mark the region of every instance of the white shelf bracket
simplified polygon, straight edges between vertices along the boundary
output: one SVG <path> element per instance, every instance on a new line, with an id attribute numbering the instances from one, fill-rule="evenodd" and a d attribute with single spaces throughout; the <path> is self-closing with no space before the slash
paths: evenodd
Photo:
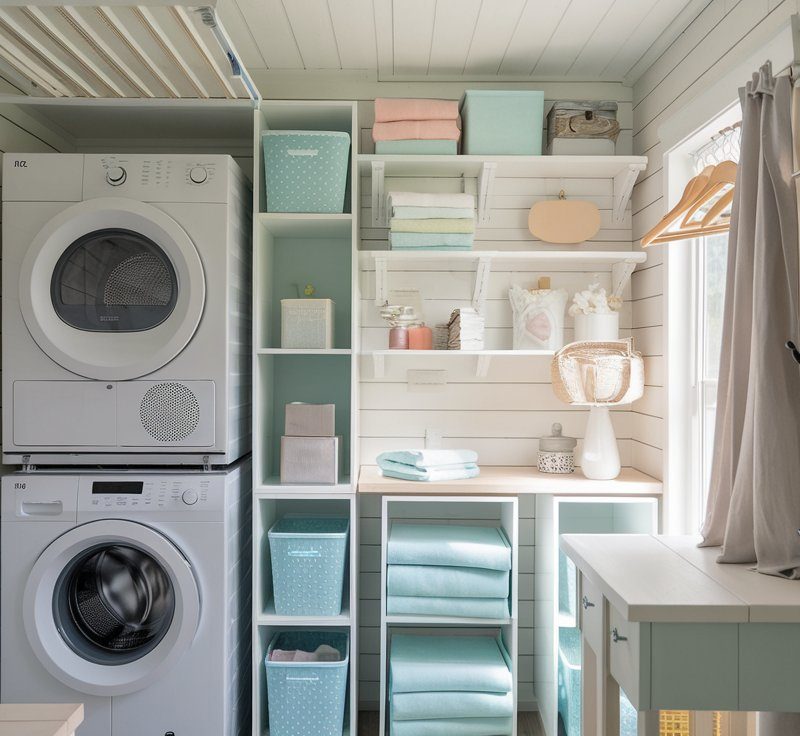
<path id="1" fill-rule="evenodd" d="M 488 376 L 489 369 L 491 362 L 491 356 L 487 355 L 477 355 L 476 373 L 476 377 L 482 378 Z"/>
<path id="2" fill-rule="evenodd" d="M 387 256 L 375 256 L 375 305 L 381 307 L 387 304 L 388 296 L 388 271 Z"/>
<path id="3" fill-rule="evenodd" d="M 493 162 L 484 162 L 478 176 L 478 200 L 477 204 L 478 214 L 478 225 L 485 225 L 489 224 L 491 217 L 491 201 L 493 185 L 496 171 L 497 164 Z"/>
<path id="4" fill-rule="evenodd" d="M 613 293 L 622 296 L 624 289 L 632 275 L 636 267 L 636 263 L 629 261 L 621 261 L 612 264 L 612 283 Z"/>
<path id="5" fill-rule="evenodd" d="M 385 162 L 381 161 L 371 161 L 371 193 L 372 227 L 388 227 L 387 208 L 387 200 L 385 190 Z"/>
<path id="6" fill-rule="evenodd" d="M 613 180 L 613 221 L 619 223 L 624 220 L 626 208 L 632 194 L 633 188 L 641 167 L 635 164 L 631 164 L 616 174 Z"/>
<path id="7" fill-rule="evenodd" d="M 385 355 L 378 353 L 373 353 L 373 368 L 374 378 L 379 379 L 384 378 L 385 374 Z"/>
<path id="8" fill-rule="evenodd" d="M 476 275 L 472 303 L 473 308 L 480 314 L 484 314 L 486 299 L 491 271 L 491 258 L 487 256 L 480 256 L 476 271 Z"/>

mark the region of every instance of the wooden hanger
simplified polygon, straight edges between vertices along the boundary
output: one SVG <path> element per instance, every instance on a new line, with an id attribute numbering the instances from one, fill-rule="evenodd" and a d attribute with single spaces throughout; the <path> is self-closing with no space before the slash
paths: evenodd
<path id="1" fill-rule="evenodd" d="M 654 239 L 665 232 L 669 227 L 689 209 L 710 180 L 714 167 L 709 165 L 701 173 L 689 180 L 679 201 L 642 239 L 642 245 L 646 247 L 651 244 Z"/>
<path id="2" fill-rule="evenodd" d="M 698 175 L 689 181 L 679 202 L 642 240 L 642 246 L 678 241 L 728 231 L 730 226 L 730 217 L 720 217 L 733 202 L 737 165 L 731 161 L 724 161 L 717 165 L 707 167 Z M 668 230 L 682 216 L 682 221 L 678 229 Z M 702 219 L 695 218 L 696 213 L 702 213 Z M 708 207 L 708 211 L 703 211 L 703 207 Z"/>

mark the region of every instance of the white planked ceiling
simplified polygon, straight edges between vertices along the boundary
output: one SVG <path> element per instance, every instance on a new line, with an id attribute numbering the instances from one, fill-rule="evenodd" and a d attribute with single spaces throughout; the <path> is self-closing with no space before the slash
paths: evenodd
<path id="1" fill-rule="evenodd" d="M 378 80 L 513 79 L 558 79 L 624 81 L 631 83 L 643 67 L 642 61 L 679 34 L 705 3 L 697 0 L 220 0 L 217 10 L 249 70 L 308 71 L 364 70 L 375 73 Z"/>

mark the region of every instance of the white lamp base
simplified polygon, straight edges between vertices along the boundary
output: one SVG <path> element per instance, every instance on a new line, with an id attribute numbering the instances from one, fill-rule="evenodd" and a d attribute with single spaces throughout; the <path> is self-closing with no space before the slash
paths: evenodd
<path id="1" fill-rule="evenodd" d="M 581 460 L 581 470 L 587 478 L 595 480 L 613 480 L 620 474 L 621 466 L 618 447 L 615 436 L 608 406 L 591 406 L 584 439 Z"/>

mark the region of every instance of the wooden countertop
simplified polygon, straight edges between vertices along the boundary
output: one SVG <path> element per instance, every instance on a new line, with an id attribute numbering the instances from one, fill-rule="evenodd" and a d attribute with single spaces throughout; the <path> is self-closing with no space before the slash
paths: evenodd
<path id="1" fill-rule="evenodd" d="M 1 704 L 0 709 L 0 736 L 71 736 L 83 721 L 84 717 L 84 708 L 82 704 Z"/>
<path id="2" fill-rule="evenodd" d="M 610 481 L 587 480 L 578 469 L 575 473 L 561 475 L 540 473 L 536 467 L 481 466 L 481 475 L 473 479 L 431 482 L 406 481 L 384 477 L 377 466 L 361 466 L 358 484 L 358 493 L 393 495 L 403 494 L 420 495 L 504 495 L 537 494 L 590 496 L 657 496 L 662 494 L 662 482 L 631 468 L 623 468 L 619 477 Z"/>
<path id="3" fill-rule="evenodd" d="M 693 536 L 613 535 L 566 534 L 561 537 L 560 547 L 592 581 L 619 612 L 629 621 L 686 623 L 705 622 L 734 623 L 757 622 L 800 623 L 800 582 L 756 573 L 746 564 L 717 564 L 719 548 L 696 548 L 698 538 Z"/>

